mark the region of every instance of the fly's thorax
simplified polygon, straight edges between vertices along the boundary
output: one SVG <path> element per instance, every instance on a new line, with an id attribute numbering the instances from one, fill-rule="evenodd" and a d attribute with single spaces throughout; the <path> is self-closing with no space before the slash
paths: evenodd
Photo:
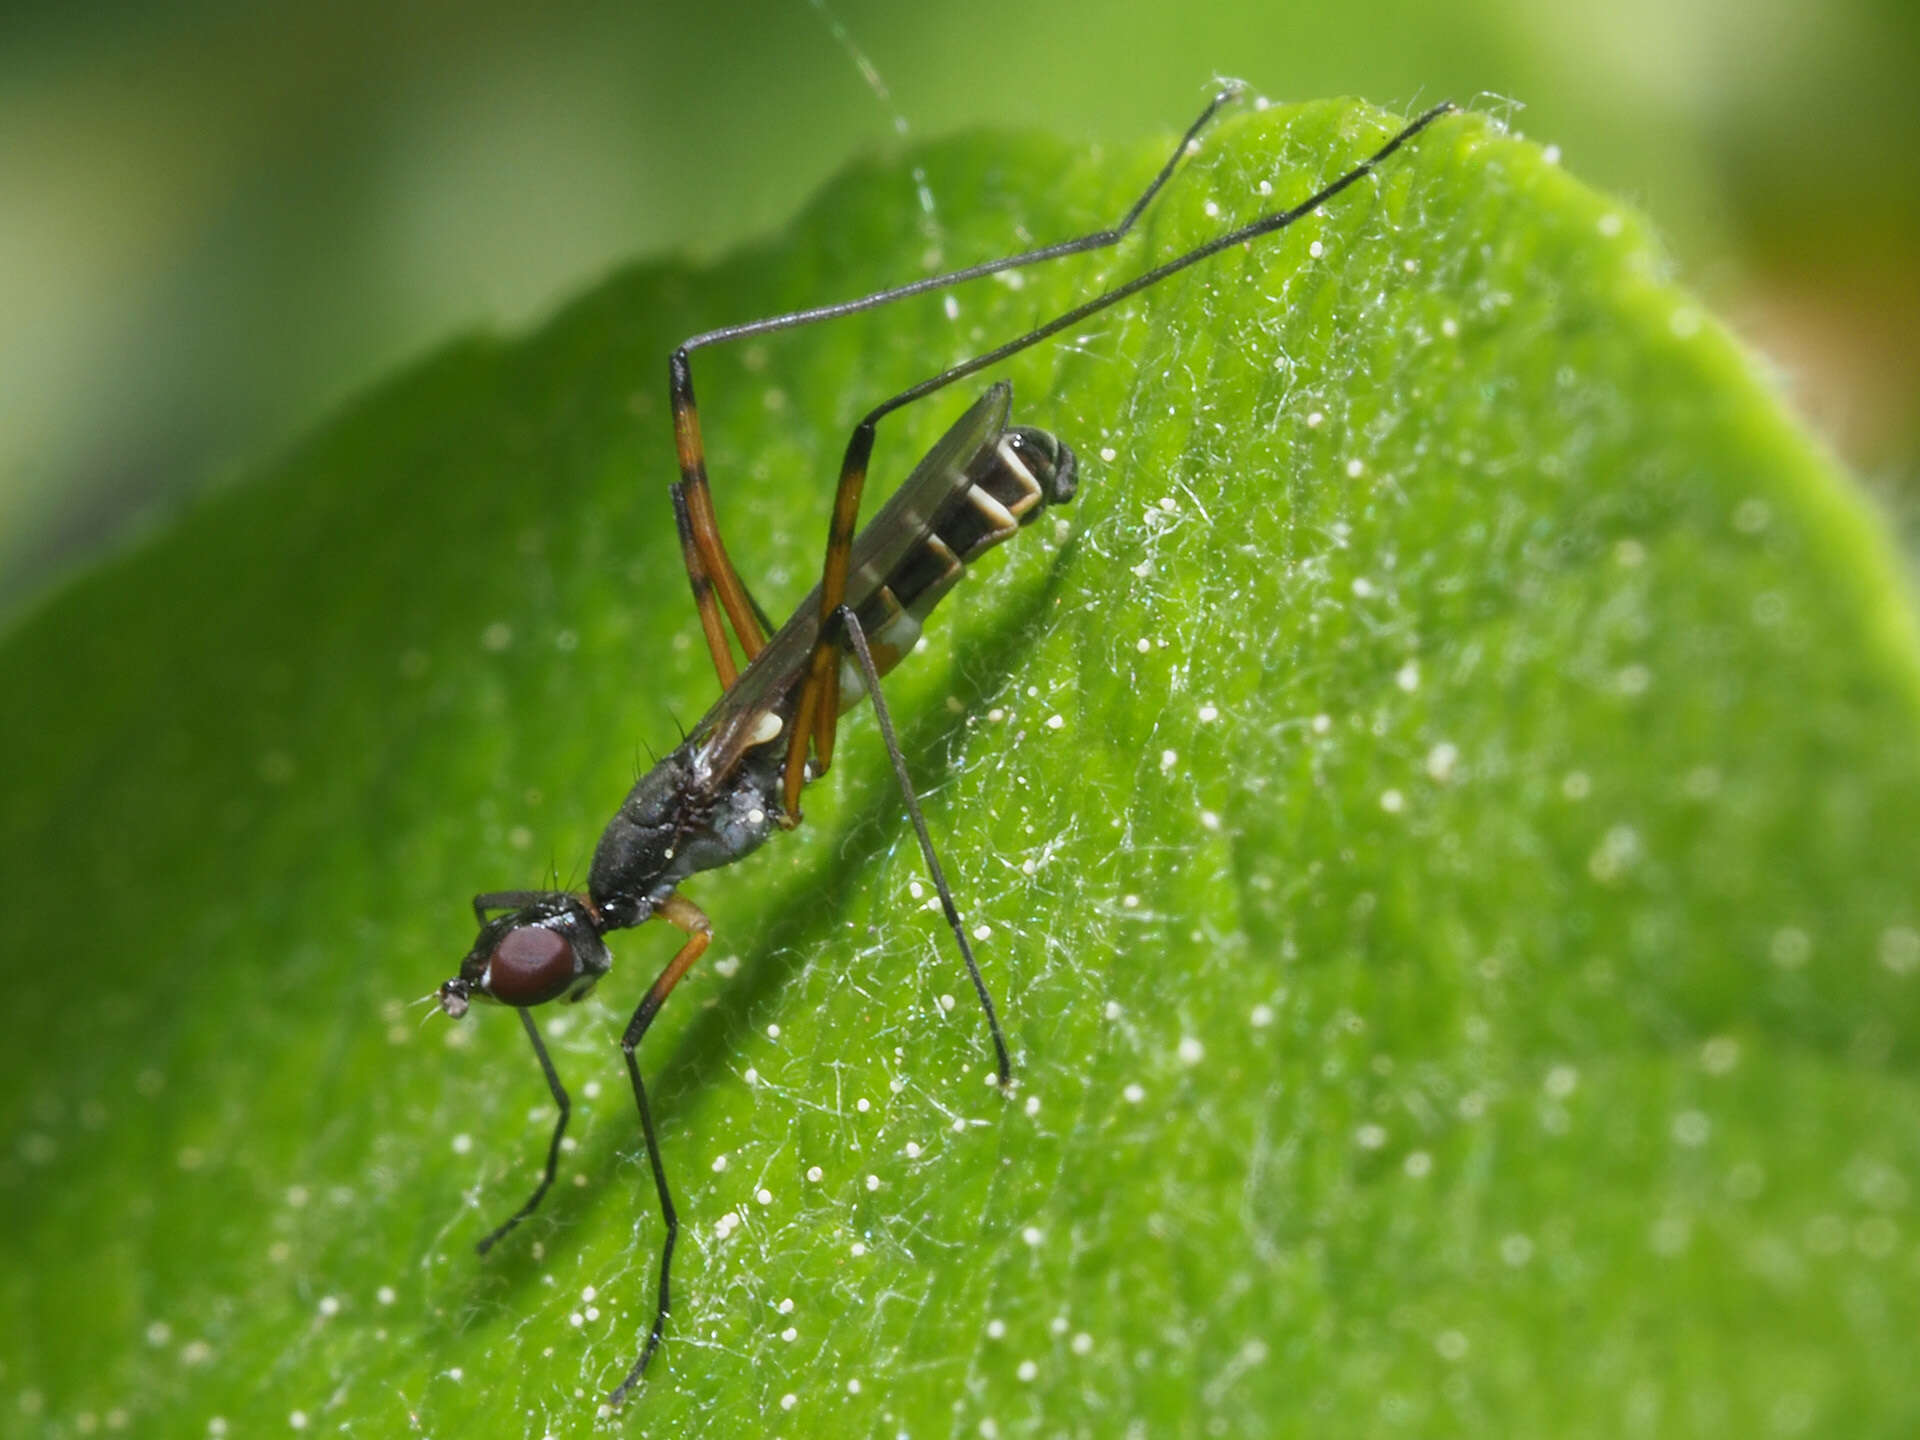
<path id="1" fill-rule="evenodd" d="M 624 928 L 647 920 L 688 875 L 726 865 L 758 848 L 776 826 L 782 748 L 768 744 L 752 751 L 727 774 L 711 773 L 701 740 L 687 742 L 653 766 L 635 785 L 600 839 L 590 872 L 589 889 L 606 929 Z"/>
<path id="2" fill-rule="evenodd" d="M 1071 449 L 1050 432 L 1031 427 L 1011 427 L 978 454 L 968 468 L 965 485 L 957 486 L 933 517 L 927 534 L 873 591 L 858 613 L 879 673 L 887 674 L 914 648 L 932 611 L 962 578 L 968 565 L 1036 519 L 1047 505 L 1070 502 L 1077 488 L 1077 461 Z M 843 711 L 865 697 L 865 682 L 851 655 L 842 660 L 840 693 Z"/>
<path id="3" fill-rule="evenodd" d="M 698 769 L 694 747 L 685 743 L 660 760 L 636 782 L 600 838 L 589 873 L 589 891 L 614 929 L 637 924 L 672 890 L 681 837 L 688 824 L 689 797 L 695 789 Z"/>
<path id="4" fill-rule="evenodd" d="M 684 833 L 674 862 L 678 879 L 700 871 L 723 867 L 755 851 L 774 832 L 783 801 L 780 782 L 784 766 L 784 747 L 774 742 L 749 750 Z"/>

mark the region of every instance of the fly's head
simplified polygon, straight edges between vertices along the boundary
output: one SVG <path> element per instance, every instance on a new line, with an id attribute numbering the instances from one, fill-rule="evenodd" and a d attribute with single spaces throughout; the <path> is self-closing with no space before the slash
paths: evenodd
<path id="1" fill-rule="evenodd" d="M 559 999 L 574 1001 L 584 997 L 611 965 L 596 913 L 584 898 L 563 892 L 512 895 L 510 908 L 483 923 L 473 946 L 462 961 L 458 975 L 439 986 L 437 1000 L 444 1013 L 456 1020 L 465 1014 L 471 1002 L 479 998 L 523 1009 Z M 486 897 L 481 897 L 481 909 L 491 909 Z"/>

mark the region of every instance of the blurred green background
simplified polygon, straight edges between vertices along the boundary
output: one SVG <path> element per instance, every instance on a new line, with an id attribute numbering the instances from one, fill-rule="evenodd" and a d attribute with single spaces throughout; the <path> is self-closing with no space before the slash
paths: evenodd
<path id="1" fill-rule="evenodd" d="M 62 570 L 213 480 L 239 473 L 396 363 L 465 328 L 522 326 L 629 258 L 668 250 L 708 256 L 779 225 L 818 183 L 858 152 L 977 125 L 1046 128 L 1065 137 L 1130 143 L 1184 124 L 1215 73 L 1240 76 L 1275 98 L 1354 94 L 1400 108 L 1451 95 L 1562 151 L 1564 164 L 1650 210 L 1674 244 L 1690 283 L 1777 363 L 1796 405 L 1892 505 L 1913 549 L 1920 454 L 1914 333 L 1920 329 L 1920 26 L 1912 0 L 1628 0 L 1608 5 L 1471 0 L 1444 6 L 1375 0 L 1123 6 L 1076 0 L 973 0 L 967 5 L 905 6 L 880 0 L 725 0 L 700 6 L 413 2 L 176 0 L 167 6 L 15 4 L 0 22 L 0 605 L 12 611 Z M 935 242 L 943 220 L 936 192 L 926 226 Z"/>

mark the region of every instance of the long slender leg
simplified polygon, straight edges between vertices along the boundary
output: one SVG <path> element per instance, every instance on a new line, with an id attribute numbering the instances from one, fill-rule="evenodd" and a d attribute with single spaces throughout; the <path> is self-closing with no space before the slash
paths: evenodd
<path id="1" fill-rule="evenodd" d="M 671 491 L 685 566 L 705 636 L 723 687 L 730 686 L 735 672 L 720 610 L 715 601 L 714 583 L 710 566 L 716 559 L 731 566 L 709 511 L 705 530 L 696 524 L 682 483 L 676 482 Z M 749 658 L 756 654 L 767 636 L 777 628 L 736 574 L 735 579 L 760 629 L 748 649 Z"/>
<path id="2" fill-rule="evenodd" d="M 1240 97 L 1245 88 L 1234 81 L 1219 90 L 1185 132 L 1164 165 L 1118 223 L 1106 229 L 1039 248 L 895 286 L 862 297 L 716 329 L 690 337 L 681 347 L 682 354 L 715 344 L 761 335 L 864 312 L 905 298 L 936 291 L 990 275 L 1112 246 L 1125 237 L 1177 168 L 1199 134 L 1224 106 Z"/>
<path id="3" fill-rule="evenodd" d="M 516 1212 L 477 1243 L 477 1251 L 483 1255 L 539 1205 L 554 1181 L 561 1143 L 570 1116 L 570 1099 L 552 1063 L 530 1011 L 521 1008 L 518 1013 L 541 1067 L 551 1093 L 558 1107 L 558 1117 L 550 1142 L 543 1176 L 530 1197 Z"/>
<path id="4" fill-rule="evenodd" d="M 848 448 L 848 456 L 859 455 L 859 473 L 862 478 L 873 443 L 872 429 L 883 416 L 1075 326 L 1095 314 L 1226 249 L 1286 228 L 1369 175 L 1408 141 L 1457 107 L 1443 100 L 1407 124 L 1374 153 L 1293 207 L 1273 212 L 1212 239 L 1076 306 L 1042 325 L 995 348 L 953 366 L 902 391 L 873 408 L 856 427 Z"/>
<path id="5" fill-rule="evenodd" d="M 788 734 L 787 751 L 783 772 L 782 820 L 789 829 L 799 823 L 799 800 L 801 789 L 814 773 L 808 769 L 806 758 L 809 743 L 814 731 L 814 720 L 826 687 L 816 677 L 810 664 L 809 673 L 798 700 L 792 726 Z"/>
<path id="6" fill-rule="evenodd" d="M 673 498 L 690 579 L 698 566 L 707 576 L 750 661 L 766 643 L 756 611 L 726 551 L 713 510 L 690 365 L 683 349 L 674 353 L 669 362 L 670 398 L 681 479 L 673 488 Z M 695 579 L 696 601 L 700 602 L 700 583 Z M 703 606 L 703 626 L 709 618 Z"/>
<path id="7" fill-rule="evenodd" d="M 825 752 L 831 755 L 831 729 L 837 720 L 837 705 L 823 706 L 819 698 L 831 694 L 837 680 L 836 645 L 829 632 L 829 621 L 844 602 L 852 539 L 879 420 L 902 407 L 1041 342 L 1221 251 L 1290 226 L 1362 179 L 1417 134 L 1456 107 L 1443 101 L 1407 124 L 1376 152 L 1297 204 L 1233 229 L 1090 299 L 1033 330 L 927 378 L 874 406 L 856 425 L 849 440 L 836 493 L 821 582 L 820 632 L 796 714 L 813 720 L 816 740 L 821 726 L 827 730 Z M 805 749 L 798 723 L 790 742 L 786 788 L 790 816 L 798 802 L 795 754 Z"/>
<path id="8" fill-rule="evenodd" d="M 731 688 L 738 672 L 721 613 L 715 599 L 712 577 L 708 567 L 711 553 L 697 538 L 681 483 L 672 486 L 672 496 L 685 567 L 702 628 L 722 690 Z"/>
<path id="9" fill-rule="evenodd" d="M 999 1084 L 1004 1088 L 1011 1082 L 1010 1055 L 995 1011 L 929 833 L 900 750 L 880 686 L 880 679 L 863 628 L 851 606 L 842 605 L 837 613 L 860 665 L 881 733 L 925 861 L 941 901 L 945 917 L 951 929 L 987 1019 L 997 1059 Z"/>
<path id="10" fill-rule="evenodd" d="M 1152 181 L 1116 225 L 1080 237 L 922 279 L 850 300 L 721 328 L 691 336 L 670 356 L 669 385 L 681 479 L 674 487 L 674 500 L 682 546 L 704 631 L 724 686 L 731 683 L 733 665 L 719 658 L 725 647 L 714 602 L 716 596 L 750 660 L 763 647 L 766 627 L 725 550 L 714 515 L 691 373 L 690 353 L 707 346 L 839 318 L 990 275 L 1114 245 L 1124 238 L 1171 177 L 1199 134 L 1222 108 L 1243 92 L 1236 83 L 1219 90 L 1188 129 Z M 832 720 L 822 721 L 827 752 L 832 745 Z M 825 715 L 837 715 L 837 704 L 820 707 Z"/>
<path id="11" fill-rule="evenodd" d="M 816 778 L 830 766 L 838 714 L 838 669 L 836 647 L 824 635 L 824 625 L 844 601 L 851 548 L 855 535 L 868 462 L 875 437 L 875 426 L 869 419 L 856 428 L 843 461 L 829 528 L 826 564 L 823 569 L 821 622 L 824 643 L 815 646 L 788 742 L 783 797 L 788 823 L 798 820 L 798 795 L 807 778 L 805 756 L 809 740 L 813 741 L 816 757 L 812 777 Z"/>
<path id="12" fill-rule="evenodd" d="M 652 1170 L 665 1227 L 660 1266 L 656 1315 L 640 1354 L 622 1382 L 609 1394 L 609 1404 L 618 1407 L 643 1374 L 661 1341 L 670 1306 L 670 1268 L 678 1231 L 678 1222 L 636 1053 L 650 1024 L 668 996 L 710 943 L 711 927 L 707 917 L 689 901 L 675 893 L 655 913 L 686 933 L 689 937 L 644 996 L 623 1034 L 621 1045 L 633 1087 L 649 1163 Z"/>

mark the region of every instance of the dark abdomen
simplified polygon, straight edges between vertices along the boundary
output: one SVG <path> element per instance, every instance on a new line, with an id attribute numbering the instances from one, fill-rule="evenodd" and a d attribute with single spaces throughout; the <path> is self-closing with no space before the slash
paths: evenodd
<path id="1" fill-rule="evenodd" d="M 1047 505 L 1071 501 L 1077 486 L 1077 461 L 1071 450 L 1053 434 L 1028 426 L 1008 428 L 996 443 L 982 449 L 966 473 L 967 484 L 955 487 L 933 517 L 928 535 L 884 579 L 880 579 L 857 612 L 879 673 L 886 674 L 915 646 L 926 617 L 963 576 L 966 566 L 1037 518 Z M 842 659 L 841 700 L 843 711 L 864 697 L 865 685 L 851 657 Z M 849 590 L 858 593 L 875 577 L 850 576 Z"/>

